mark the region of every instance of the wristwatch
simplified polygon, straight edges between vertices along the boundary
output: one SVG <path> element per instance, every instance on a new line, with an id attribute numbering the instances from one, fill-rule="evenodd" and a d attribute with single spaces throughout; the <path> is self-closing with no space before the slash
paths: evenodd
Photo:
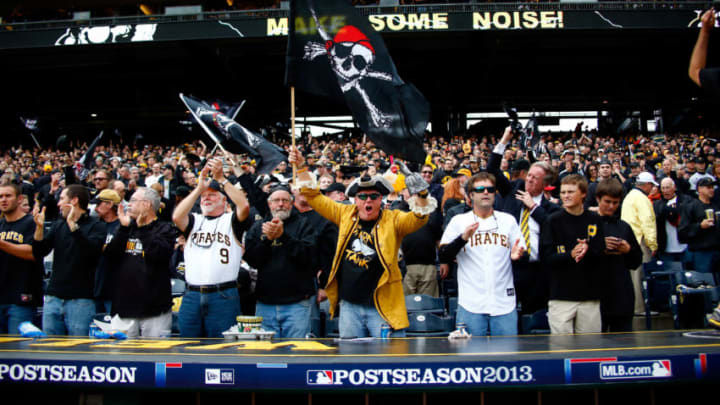
<path id="1" fill-rule="evenodd" d="M 225 180 L 219 183 L 223 188 L 227 182 L 228 184 L 228 179 L 226 178 Z"/>

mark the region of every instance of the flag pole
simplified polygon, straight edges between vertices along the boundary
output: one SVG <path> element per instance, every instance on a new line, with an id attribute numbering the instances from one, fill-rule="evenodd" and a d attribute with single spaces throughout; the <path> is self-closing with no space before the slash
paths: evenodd
<path id="1" fill-rule="evenodd" d="M 292 149 L 296 149 L 295 134 L 295 87 L 291 85 L 290 89 L 291 99 L 291 135 Z M 292 176 L 293 185 L 297 184 L 296 175 L 297 177 L 297 168 L 295 163 L 293 163 L 292 168 L 293 175 Z"/>

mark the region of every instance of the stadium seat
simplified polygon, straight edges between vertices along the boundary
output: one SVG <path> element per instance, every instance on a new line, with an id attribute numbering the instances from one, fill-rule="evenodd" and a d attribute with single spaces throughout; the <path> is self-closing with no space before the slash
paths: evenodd
<path id="1" fill-rule="evenodd" d="M 184 280 L 174 278 L 170 280 L 171 282 L 171 293 L 173 297 L 179 297 L 183 296 L 186 288 L 186 284 Z"/>
<path id="2" fill-rule="evenodd" d="M 714 280 L 713 274 L 693 271 L 685 271 L 683 272 L 676 272 L 672 277 L 672 294 L 670 298 L 670 302 L 675 328 L 683 329 L 694 328 L 705 328 L 707 325 L 707 319 L 706 314 L 713 311 L 717 303 L 720 294 Z"/>
<path id="3" fill-rule="evenodd" d="M 450 316 L 446 316 L 428 312 L 416 312 L 409 314 L 409 318 L 410 324 L 406 331 L 407 336 L 413 337 L 422 336 L 447 336 L 454 328 L 454 318 Z"/>
<path id="4" fill-rule="evenodd" d="M 542 309 L 530 314 L 521 315 L 521 323 L 520 334 L 551 334 L 547 313 L 547 309 Z"/>
<path id="5" fill-rule="evenodd" d="M 649 316 L 649 311 L 666 311 L 670 309 L 669 304 L 669 300 L 672 290 L 672 284 L 671 280 L 673 275 L 683 270 L 683 266 L 682 262 L 665 262 L 653 260 L 643 265 L 643 292 L 647 311 Z"/>
<path id="6" fill-rule="evenodd" d="M 98 313 L 93 317 L 93 321 L 96 320 L 100 322 L 108 323 L 112 320 L 112 316 L 111 313 L 105 312 L 103 313 Z"/>
<path id="7" fill-rule="evenodd" d="M 431 296 L 420 294 L 413 294 L 405 296 L 405 301 L 408 313 L 421 312 L 444 313 L 445 309 L 444 299 L 442 297 L 436 298 Z"/>

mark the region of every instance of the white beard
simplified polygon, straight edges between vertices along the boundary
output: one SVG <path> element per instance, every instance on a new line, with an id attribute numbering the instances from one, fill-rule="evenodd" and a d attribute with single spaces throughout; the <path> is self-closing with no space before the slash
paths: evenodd
<path id="1" fill-rule="evenodd" d="M 283 221 L 289 218 L 291 211 L 289 210 L 281 209 L 278 209 L 271 211 L 273 218 L 275 218 L 279 219 Z"/>

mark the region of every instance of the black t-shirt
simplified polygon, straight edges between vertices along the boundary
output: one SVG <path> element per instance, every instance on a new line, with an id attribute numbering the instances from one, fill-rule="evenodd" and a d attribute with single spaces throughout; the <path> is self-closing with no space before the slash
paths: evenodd
<path id="1" fill-rule="evenodd" d="M 375 242 L 372 236 L 372 230 L 377 221 L 360 221 L 359 225 L 351 236 L 343 254 L 339 275 L 339 295 L 341 299 L 358 304 L 366 304 L 373 305 L 373 294 L 383 270 L 382 266 L 375 248 Z"/>
<path id="2" fill-rule="evenodd" d="M 42 291 L 42 277 L 43 271 L 42 262 L 24 260 L 7 253 L 0 251 L 0 304 L 33 305 L 41 305 Z M 8 222 L 4 219 L 0 220 L 0 239 L 14 244 L 32 244 L 35 224 L 32 216 L 28 214 L 16 221 Z"/>

